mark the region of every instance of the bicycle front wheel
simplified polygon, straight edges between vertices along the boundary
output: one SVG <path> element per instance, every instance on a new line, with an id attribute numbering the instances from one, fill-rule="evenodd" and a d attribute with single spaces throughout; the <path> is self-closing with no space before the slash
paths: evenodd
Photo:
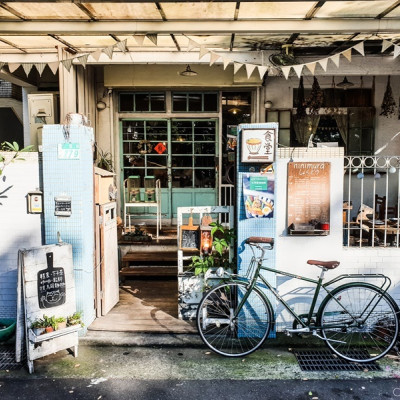
<path id="1" fill-rule="evenodd" d="M 329 348 L 340 357 L 349 361 L 358 362 L 371 362 L 384 356 L 394 345 L 398 335 L 399 326 L 397 315 L 399 310 L 396 304 L 390 296 L 381 292 L 379 288 L 372 285 L 360 283 L 356 285 L 340 287 L 332 291 L 331 295 L 324 300 L 320 307 L 318 324 L 322 327 L 322 334 Z"/>
<path id="2" fill-rule="evenodd" d="M 247 291 L 246 285 L 239 283 L 227 283 L 218 286 L 212 289 L 204 296 L 199 305 L 197 313 L 197 324 L 198 330 L 202 339 L 207 346 L 214 351 L 224 356 L 235 357 L 245 356 L 260 347 L 268 335 L 272 324 L 272 309 L 270 303 L 257 288 L 254 288 L 242 307 L 238 312 L 237 308 L 241 300 Z"/>

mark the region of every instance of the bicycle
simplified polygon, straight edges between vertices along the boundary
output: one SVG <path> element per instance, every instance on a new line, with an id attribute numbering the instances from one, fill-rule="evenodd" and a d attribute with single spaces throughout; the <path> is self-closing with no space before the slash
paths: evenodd
<path id="1" fill-rule="evenodd" d="M 250 237 L 244 242 L 251 247 L 253 254 L 249 267 L 247 277 L 234 274 L 228 274 L 222 270 L 217 271 L 217 275 L 223 279 L 223 283 L 209 290 L 200 301 L 197 313 L 197 328 L 204 343 L 213 351 L 224 356 L 241 357 L 251 353 L 260 347 L 268 336 L 275 323 L 273 308 L 270 301 L 260 288 L 265 287 L 287 310 L 294 317 L 293 328 L 285 330 L 287 334 L 310 334 L 323 340 L 331 350 L 341 358 L 354 362 L 371 362 L 384 356 L 394 346 L 399 334 L 399 323 L 398 318 L 399 308 L 387 291 L 391 284 L 390 278 L 382 274 L 343 274 L 323 284 L 324 273 L 339 266 L 339 261 L 328 261 L 308 260 L 307 263 L 321 268 L 321 275 L 316 280 L 268 267 L 262 265 L 266 251 L 274 248 L 274 238 Z M 268 271 L 315 284 L 316 288 L 307 314 L 297 314 L 261 274 L 262 270 Z M 356 279 L 383 279 L 381 287 L 367 282 L 348 282 L 329 290 L 327 287 L 344 279 Z M 314 312 L 321 288 L 327 293 L 316 312 Z M 256 257 L 256 249 L 261 251 L 260 257 Z"/>

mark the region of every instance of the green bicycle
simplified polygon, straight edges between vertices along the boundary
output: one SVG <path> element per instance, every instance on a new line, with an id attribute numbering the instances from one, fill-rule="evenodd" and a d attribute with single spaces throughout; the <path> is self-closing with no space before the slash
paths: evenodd
<path id="1" fill-rule="evenodd" d="M 324 273 L 339 266 L 339 262 L 310 260 L 307 263 L 322 268 L 319 279 L 315 280 L 267 267 L 262 265 L 266 251 L 273 248 L 274 242 L 273 238 L 251 237 L 244 242 L 251 247 L 253 254 L 247 278 L 238 275 L 228 274 L 222 270 L 216 273 L 223 278 L 223 283 L 213 288 L 204 295 L 197 310 L 197 328 L 204 343 L 215 352 L 228 357 L 241 357 L 251 353 L 261 346 L 275 323 L 272 305 L 260 287 L 266 287 L 276 297 L 294 318 L 293 328 L 285 330 L 288 335 L 309 333 L 325 341 L 328 347 L 341 358 L 354 362 L 369 362 L 383 357 L 394 345 L 398 337 L 399 329 L 398 313 L 400 309 L 387 291 L 391 284 L 390 279 L 383 274 L 349 274 L 341 275 L 323 285 Z M 315 284 L 316 288 L 308 313 L 299 315 L 292 310 L 288 304 L 261 274 L 262 270 L 268 271 Z M 344 279 L 382 279 L 381 287 L 367 282 L 349 282 L 329 290 L 328 287 Z M 321 288 L 327 293 L 317 311 L 314 312 Z M 255 248 L 261 251 L 260 257 L 256 257 Z"/>

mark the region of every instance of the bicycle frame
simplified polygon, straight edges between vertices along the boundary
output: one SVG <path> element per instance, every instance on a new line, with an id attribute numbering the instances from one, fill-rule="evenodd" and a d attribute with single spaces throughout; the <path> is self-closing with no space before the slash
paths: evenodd
<path id="1" fill-rule="evenodd" d="M 331 291 L 326 287 L 343 279 L 363 278 L 372 279 L 383 279 L 382 286 L 375 286 L 379 288 L 382 296 L 387 292 L 391 284 L 390 278 L 382 274 L 344 274 L 339 276 L 324 284 L 322 283 L 326 269 L 322 267 L 322 271 L 318 280 L 313 279 L 268 267 L 262 265 L 264 252 L 266 250 L 262 249 L 263 253 L 257 262 L 255 273 L 251 279 L 245 277 L 237 276 L 241 279 L 236 278 L 230 279 L 235 282 L 242 282 L 247 281 L 249 285 L 246 292 L 240 302 L 234 316 L 235 319 L 238 315 L 254 287 L 260 287 L 262 282 L 281 303 L 298 323 L 304 328 L 308 328 L 311 330 L 317 330 L 342 326 L 343 324 L 328 325 L 322 326 L 312 325 L 312 319 L 315 314 L 314 312 L 319 294 L 322 287 L 328 295 L 335 299 L 332 294 L 333 288 Z M 270 272 L 311 283 L 316 285 L 316 287 L 308 314 L 299 314 L 292 310 L 289 305 L 264 277 L 260 274 L 261 270 Z M 376 297 L 375 295 L 365 309 L 367 310 Z M 338 302 L 345 312 L 346 311 L 350 316 L 352 314 Z M 378 301 L 365 318 L 369 316 L 378 303 Z M 257 258 L 254 255 L 251 262 L 255 262 Z M 307 316 L 306 323 L 302 318 L 303 315 Z"/>

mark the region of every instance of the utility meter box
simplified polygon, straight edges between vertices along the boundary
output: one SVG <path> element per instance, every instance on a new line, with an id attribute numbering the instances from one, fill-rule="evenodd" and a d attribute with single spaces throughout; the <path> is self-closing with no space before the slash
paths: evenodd
<path id="1" fill-rule="evenodd" d="M 42 139 L 42 129 L 44 124 L 54 124 L 58 123 L 58 94 L 52 93 L 36 93 L 32 94 L 28 94 L 28 106 L 30 130 L 30 144 L 40 151 L 41 151 Z"/>

